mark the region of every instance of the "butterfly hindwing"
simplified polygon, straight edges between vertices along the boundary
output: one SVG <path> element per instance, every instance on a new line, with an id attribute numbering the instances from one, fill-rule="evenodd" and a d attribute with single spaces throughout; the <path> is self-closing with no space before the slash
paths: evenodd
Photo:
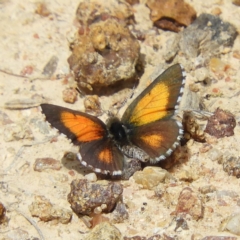
<path id="1" fill-rule="evenodd" d="M 182 68 L 180 64 L 175 64 L 169 68 L 159 76 L 129 105 L 122 118 L 122 122 L 132 124 L 135 126 L 139 126 L 153 122 L 162 119 L 167 119 L 174 115 L 174 111 L 180 101 L 184 82 L 185 78 L 185 73 Z"/>
<path id="2" fill-rule="evenodd" d="M 158 121 L 144 125 L 134 128 L 132 133 L 130 137 L 131 142 L 138 147 L 146 152 L 149 156 L 152 163 L 160 161 L 164 159 L 171 154 L 174 149 L 178 146 L 180 138 L 183 134 L 180 123 L 173 119 L 164 120 Z"/>
<path id="3" fill-rule="evenodd" d="M 120 175 L 122 174 L 123 166 L 124 162 L 123 155 L 120 151 L 113 143 L 111 139 L 107 138 L 102 138 L 104 139 L 89 142 L 82 144 L 80 148 L 80 153 L 78 154 L 78 158 L 81 162 L 82 164 L 91 168 L 96 172 L 106 174 L 110 173 L 113 175 Z"/>

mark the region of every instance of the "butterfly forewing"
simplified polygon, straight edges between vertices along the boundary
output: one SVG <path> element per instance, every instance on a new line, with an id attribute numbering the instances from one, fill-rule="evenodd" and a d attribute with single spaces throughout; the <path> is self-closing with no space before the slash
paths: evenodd
<path id="1" fill-rule="evenodd" d="M 54 105 L 48 104 L 41 104 L 42 111 L 45 115 L 48 122 L 54 127 L 64 134 L 69 138 L 76 144 L 80 144 L 86 142 L 102 139 L 107 134 L 107 130 L 105 125 L 102 121 L 95 117 L 85 113 Z"/>
<path id="2" fill-rule="evenodd" d="M 171 117 L 174 113 L 174 111 L 180 100 L 180 97 L 184 82 L 183 70 L 180 64 L 177 64 L 172 66 L 159 76 L 132 102 L 125 112 L 122 118 L 122 122 L 125 123 L 134 124 L 134 126 L 139 126 L 153 122 L 162 119 L 166 119 Z"/>

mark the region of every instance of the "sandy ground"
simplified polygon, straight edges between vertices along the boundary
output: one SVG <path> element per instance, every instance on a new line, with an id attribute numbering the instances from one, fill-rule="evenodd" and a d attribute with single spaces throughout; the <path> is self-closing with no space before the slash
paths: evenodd
<path id="1" fill-rule="evenodd" d="M 62 101 L 62 91 L 67 87 L 62 80 L 51 80 L 33 79 L 42 76 L 43 68 L 53 55 L 58 56 L 57 74 L 69 74 L 67 59 L 71 53 L 69 49 L 69 42 L 76 30 L 74 23 L 75 12 L 79 1 L 66 1 L 60 0 L 50 1 L 47 5 L 51 12 L 51 16 L 45 17 L 39 16 L 35 12 L 38 1 L 14 1 L 2 0 L 0 4 L 0 34 L 1 52 L 0 57 L 1 69 L 18 75 L 28 66 L 33 68 L 31 79 L 18 77 L 0 72 L 0 111 L 8 116 L 11 121 L 25 128 L 29 127 L 32 133 L 19 140 L 7 141 L 10 130 L 6 130 L 6 125 L 2 124 L 0 131 L 0 200 L 7 209 L 8 225 L 0 227 L 0 239 L 32 239 L 36 237 L 41 239 L 35 227 L 27 219 L 34 221 L 42 233 L 45 239 L 82 239 L 89 230 L 82 221 L 74 213 L 70 223 L 66 224 L 45 222 L 31 216 L 29 206 L 34 200 L 34 196 L 43 195 L 53 204 L 61 208 L 71 210 L 66 197 L 70 190 L 70 182 L 74 179 L 83 177 L 77 162 L 72 163 L 71 170 L 62 165 L 60 170 L 49 170 L 42 172 L 34 172 L 33 165 L 36 158 L 50 157 L 60 161 L 64 153 L 73 149 L 71 143 L 62 135 L 58 136 L 56 131 L 49 128 L 45 123 L 39 107 L 24 109 L 4 109 L 4 103 L 17 99 L 31 100 L 34 95 L 44 96 L 47 102 L 83 111 L 83 98 L 79 98 L 73 106 Z M 122 182 L 124 186 L 124 202 L 128 204 L 129 219 L 115 225 L 125 237 L 137 235 L 149 237 L 156 233 L 176 236 L 180 239 L 200 239 L 206 236 L 214 235 L 219 236 L 237 236 L 219 230 L 222 221 L 227 217 L 240 212 L 240 180 L 223 171 L 222 165 L 210 159 L 208 152 L 204 150 L 205 144 L 192 141 L 187 146 L 189 153 L 189 160 L 183 164 L 179 164 L 170 172 L 178 183 L 171 187 L 163 186 L 169 197 L 169 201 L 157 199 L 153 190 L 142 189 L 141 185 L 136 184 L 133 179 Z M 234 136 L 217 140 L 214 144 L 214 148 L 225 154 L 231 154 L 238 157 L 240 141 L 239 115 L 239 106 L 240 60 L 232 57 L 232 51 L 238 49 L 240 45 L 240 38 L 238 37 L 232 50 L 228 53 L 222 56 L 222 60 L 233 67 L 237 72 L 232 81 L 227 84 L 222 80 L 216 82 L 208 88 L 204 89 L 204 93 L 211 92 L 214 87 L 220 89 L 223 95 L 211 102 L 209 110 L 213 111 L 218 107 L 229 110 L 236 116 L 237 123 Z M 204 207 L 204 217 L 197 221 L 187 215 L 188 230 L 179 229 L 174 231 L 176 224 L 172 224 L 173 218 L 170 213 L 174 211 L 177 203 L 179 194 L 184 187 L 190 186 L 196 193 L 200 194 L 198 190 L 207 185 L 215 186 L 216 190 L 208 196 L 201 196 Z M 202 13 L 210 13 L 216 6 L 222 10 L 221 18 L 233 24 L 239 31 L 240 21 L 240 9 L 227 0 L 223 1 L 210 0 L 205 3 L 201 1 L 193 0 L 188 2 L 194 7 L 198 15 Z M 146 84 L 146 80 L 159 65 L 164 61 L 161 55 L 155 56 L 148 46 L 142 46 L 147 56 L 147 65 L 139 88 L 135 91 L 136 96 Z M 151 27 L 151 23 L 146 16 L 141 19 L 141 14 L 138 14 L 139 22 L 146 28 Z M 101 97 L 102 106 L 107 108 L 109 97 Z M 192 176 L 192 180 L 181 178 L 182 174 L 186 172 Z M 170 37 L 172 33 L 167 33 L 159 40 L 163 42 Z M 57 141 L 49 143 L 49 138 L 57 135 Z M 187 83 L 194 78 L 187 73 Z M 149 14 L 145 7 L 139 7 L 135 10 L 142 8 L 144 13 Z M 147 203 L 142 210 L 143 203 Z"/>

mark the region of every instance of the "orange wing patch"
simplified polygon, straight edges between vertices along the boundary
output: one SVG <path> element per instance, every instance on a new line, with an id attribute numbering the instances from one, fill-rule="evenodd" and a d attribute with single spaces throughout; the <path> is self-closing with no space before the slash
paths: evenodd
<path id="1" fill-rule="evenodd" d="M 102 138 L 104 134 L 104 130 L 101 126 L 90 119 L 86 117 L 81 115 L 77 115 L 70 112 L 63 111 L 60 115 L 60 119 L 63 124 L 67 128 L 75 135 L 76 135 L 78 141 L 83 142 L 87 142 L 100 139 Z"/>
<path id="2" fill-rule="evenodd" d="M 112 152 L 111 153 L 110 149 L 106 148 L 104 149 L 102 149 L 102 150 L 99 154 L 98 156 L 101 161 L 105 163 L 109 164 L 113 161 Z"/>
<path id="3" fill-rule="evenodd" d="M 170 92 L 169 91 L 169 87 L 164 83 L 158 83 L 154 88 L 139 101 L 134 109 L 133 113 L 131 115 L 130 122 L 131 122 L 138 126 L 146 124 L 160 119 L 166 116 L 168 112 L 163 110 L 167 108 L 167 105 L 169 101 Z"/>
<path id="4" fill-rule="evenodd" d="M 155 134 L 147 134 L 143 136 L 141 136 L 141 140 L 149 146 L 151 146 L 153 148 L 159 148 L 162 144 L 163 141 L 162 136 Z"/>

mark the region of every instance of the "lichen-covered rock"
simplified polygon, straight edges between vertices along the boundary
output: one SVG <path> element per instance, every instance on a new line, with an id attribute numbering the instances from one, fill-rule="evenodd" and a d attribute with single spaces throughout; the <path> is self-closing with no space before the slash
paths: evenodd
<path id="1" fill-rule="evenodd" d="M 237 31 L 235 27 L 231 24 L 223 21 L 220 17 L 209 14 L 201 14 L 194 22 L 181 32 L 180 36 L 179 45 L 181 50 L 185 56 L 193 58 L 197 57 L 199 55 L 210 58 L 211 56 L 215 56 L 221 52 L 223 48 L 232 46 L 237 35 Z"/>
<path id="2" fill-rule="evenodd" d="M 139 56 L 140 47 L 138 42 L 130 32 L 118 19 L 110 18 L 104 21 L 100 21 L 89 26 L 88 30 L 83 33 L 78 33 L 72 45 L 72 54 L 68 59 L 68 61 L 70 68 L 73 72 L 76 80 L 79 87 L 87 89 L 91 91 L 101 87 L 111 85 L 121 80 L 125 80 L 133 78 L 135 75 L 135 69 Z"/>
<path id="3" fill-rule="evenodd" d="M 37 217 L 41 220 L 45 222 L 52 221 L 59 222 L 65 224 L 70 222 L 72 216 L 72 212 L 69 210 L 65 209 L 55 206 L 47 199 L 43 196 L 35 196 L 35 200 L 34 201 L 29 207 L 30 212 L 33 217 Z"/>
<path id="4" fill-rule="evenodd" d="M 235 157 L 231 156 L 231 155 L 227 157 L 226 154 L 223 158 L 222 162 L 223 166 L 223 170 L 229 174 L 229 175 L 236 176 L 238 178 L 240 178 L 240 158 Z"/>
<path id="5" fill-rule="evenodd" d="M 85 215 L 89 215 L 95 211 L 99 212 L 99 207 L 101 208 L 101 212 L 110 212 L 115 206 L 117 202 L 121 199 L 122 195 L 123 188 L 121 184 L 113 182 L 103 181 L 99 181 L 96 183 L 92 183 L 85 179 L 77 179 L 72 181 L 71 186 L 71 191 L 68 195 L 68 200 L 74 212 Z"/>
<path id="6" fill-rule="evenodd" d="M 120 240 L 122 239 L 121 232 L 113 225 L 107 222 L 104 222 L 99 224 L 94 228 L 92 229 L 84 239 L 85 240 L 105 240 L 109 239 L 116 240 Z"/>
<path id="7" fill-rule="evenodd" d="M 76 17 L 80 24 L 86 26 L 91 25 L 91 24 L 100 20 L 104 20 L 110 17 L 115 17 L 128 23 L 133 19 L 133 11 L 130 5 L 125 1 L 118 0 L 116 1 L 104 1 L 104 3 L 99 2 L 101 1 L 93 0 L 87 0 L 89 1 L 84 1 L 80 3 L 77 9 L 76 13 Z"/>
<path id="8" fill-rule="evenodd" d="M 190 5 L 186 3 L 182 0 L 149 0 L 147 1 L 147 5 L 151 10 L 151 19 L 157 27 L 177 32 L 180 31 L 181 27 L 184 26 L 188 26 L 196 17 L 196 12 Z"/>

